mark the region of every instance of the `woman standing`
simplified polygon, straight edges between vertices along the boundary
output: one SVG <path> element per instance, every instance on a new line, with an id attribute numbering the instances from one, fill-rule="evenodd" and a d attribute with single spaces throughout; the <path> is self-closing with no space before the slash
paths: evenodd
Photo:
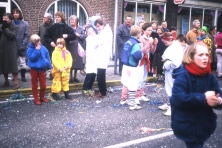
<path id="1" fill-rule="evenodd" d="M 72 68 L 70 72 L 70 82 L 78 82 L 80 81 L 76 78 L 77 74 L 77 71 L 80 70 L 80 73 L 83 75 L 85 75 L 84 67 L 85 63 L 85 57 L 83 58 L 78 55 L 78 44 L 80 44 L 83 48 L 85 51 L 86 47 L 86 41 L 85 43 L 86 36 L 85 32 L 83 28 L 79 26 L 78 25 L 79 20 L 77 16 L 73 15 L 71 15 L 69 19 L 70 20 L 70 24 L 72 28 L 75 32 L 76 38 L 76 40 L 70 42 L 70 47 L 67 49 L 69 50 L 71 54 L 73 59 Z M 73 75 L 73 69 L 74 71 L 74 78 Z"/>
<path id="2" fill-rule="evenodd" d="M 3 14 L 3 22 L 1 26 L 0 27 L 1 28 L 0 31 L 0 73 L 3 73 L 4 75 L 5 81 L 2 87 L 7 87 L 9 86 L 8 73 L 12 73 L 13 74 L 14 84 L 13 88 L 14 90 L 19 88 L 18 79 L 18 75 L 17 56 L 16 37 L 18 31 L 18 27 L 12 23 L 12 19 L 13 19 L 12 15 L 10 13 L 7 13 Z"/>
<path id="3" fill-rule="evenodd" d="M 110 26 L 107 24 L 101 19 L 97 19 L 94 23 L 98 31 L 98 43 L 97 54 L 96 52 L 97 57 L 95 57 L 97 61 L 97 78 L 99 90 L 99 92 L 97 95 L 97 97 L 106 97 L 107 88 L 106 87 L 106 69 L 108 66 L 109 61 L 110 57 L 110 53 L 112 52 L 112 32 Z"/>

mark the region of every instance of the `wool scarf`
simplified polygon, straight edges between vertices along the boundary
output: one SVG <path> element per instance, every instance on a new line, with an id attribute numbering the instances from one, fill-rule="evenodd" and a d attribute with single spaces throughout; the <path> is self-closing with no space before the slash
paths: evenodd
<path id="1" fill-rule="evenodd" d="M 190 64 L 185 64 L 185 68 L 192 74 L 198 76 L 203 76 L 207 74 L 207 73 L 212 74 L 211 67 L 210 66 L 210 62 L 209 60 L 206 68 L 201 68 L 198 66 L 193 62 L 189 63 Z"/>

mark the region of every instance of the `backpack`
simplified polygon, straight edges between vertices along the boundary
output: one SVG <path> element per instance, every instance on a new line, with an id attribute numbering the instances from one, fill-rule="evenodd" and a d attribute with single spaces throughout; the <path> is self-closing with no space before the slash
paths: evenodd
<path id="1" fill-rule="evenodd" d="M 140 42 L 136 39 L 131 37 L 128 41 L 124 44 L 123 49 L 121 53 L 121 62 L 125 65 L 129 66 L 133 66 L 135 65 L 131 65 L 129 62 L 129 59 L 131 54 L 132 48 L 135 44 L 139 43 Z"/>

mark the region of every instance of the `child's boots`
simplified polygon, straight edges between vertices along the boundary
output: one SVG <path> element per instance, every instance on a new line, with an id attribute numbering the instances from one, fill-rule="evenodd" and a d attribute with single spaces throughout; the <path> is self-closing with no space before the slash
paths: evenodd
<path id="1" fill-rule="evenodd" d="M 67 99 L 71 99 L 71 96 L 70 96 L 68 91 L 64 91 L 65 98 Z"/>

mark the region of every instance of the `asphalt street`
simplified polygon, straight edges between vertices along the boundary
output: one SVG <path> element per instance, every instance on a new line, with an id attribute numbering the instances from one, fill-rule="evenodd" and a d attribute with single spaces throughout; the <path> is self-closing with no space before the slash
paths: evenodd
<path id="1" fill-rule="evenodd" d="M 176 138 L 168 128 L 170 128 L 170 117 L 163 115 L 163 111 L 159 110 L 157 107 L 165 102 L 166 96 L 163 85 L 146 86 L 146 93 L 151 102 L 141 102 L 142 110 L 130 111 L 127 105 L 122 106 L 119 104 L 121 93 L 120 87 L 116 87 L 108 88 L 109 92 L 107 97 L 103 99 L 89 98 L 85 96 L 81 95 L 81 91 L 73 91 L 71 100 L 64 99 L 57 101 L 51 101 L 40 106 L 35 106 L 32 99 L 31 101 L 32 96 L 25 96 L 26 101 L 7 102 L 7 101 L 0 103 L 0 147 L 3 148 L 59 148 L 90 148 L 117 147 L 113 145 L 122 144 L 123 148 L 125 143 L 132 143 L 124 147 L 133 148 L 183 148 L 185 147 L 184 143 Z M 218 115 L 218 126 L 215 132 L 209 140 L 205 143 L 204 148 L 222 148 L 222 111 L 215 111 Z M 143 127 L 158 129 L 165 128 L 161 131 L 155 131 L 142 134 L 140 129 Z M 151 139 L 144 142 L 137 142 L 143 138 Z M 170 134 L 164 137 L 159 136 L 160 134 Z"/>

